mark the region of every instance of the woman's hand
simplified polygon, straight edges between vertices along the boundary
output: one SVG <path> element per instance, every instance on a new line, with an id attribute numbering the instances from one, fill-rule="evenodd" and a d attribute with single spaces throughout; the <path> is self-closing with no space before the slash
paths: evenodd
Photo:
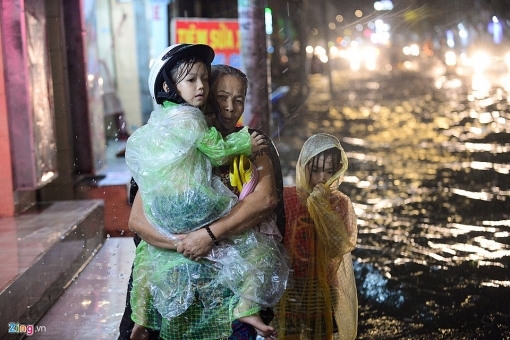
<path id="1" fill-rule="evenodd" d="M 143 211 L 143 205 L 141 195 L 137 193 L 134 200 L 128 224 L 130 229 L 138 234 L 144 241 L 153 246 L 166 249 L 175 250 L 192 260 L 198 260 L 206 255 L 212 248 L 213 244 L 211 238 L 203 228 L 187 234 L 174 235 L 176 239 L 169 239 L 157 231 L 150 223 L 147 219 Z"/>
<path id="2" fill-rule="evenodd" d="M 213 246 L 213 242 L 204 227 L 187 234 L 178 235 L 180 241 L 177 247 L 177 251 L 186 257 L 193 261 L 198 261 L 207 255 L 211 250 Z"/>
<path id="3" fill-rule="evenodd" d="M 197 230 L 184 235 L 179 235 L 181 239 L 177 247 L 177 251 L 182 254 L 186 257 L 192 260 L 197 261 L 206 256 L 211 250 L 213 246 L 212 240 L 204 228 L 201 228 Z"/>

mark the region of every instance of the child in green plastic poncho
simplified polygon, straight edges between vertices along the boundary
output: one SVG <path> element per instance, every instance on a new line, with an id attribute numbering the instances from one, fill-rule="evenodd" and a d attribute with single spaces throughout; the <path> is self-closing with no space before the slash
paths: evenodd
<path id="1" fill-rule="evenodd" d="M 224 138 L 213 128 L 209 128 L 202 112 L 198 108 L 204 108 L 208 93 L 208 75 L 214 52 L 206 45 L 181 45 L 169 46 L 156 60 L 149 77 L 149 88 L 154 99 L 159 104 L 146 125 L 135 131 L 129 139 L 126 148 L 126 163 L 139 187 L 143 202 L 145 214 L 155 229 L 170 238 L 177 234 L 190 232 L 205 226 L 213 241 L 217 242 L 207 225 L 224 215 L 237 203 L 237 197 L 216 177 L 212 175 L 212 166 L 228 163 L 236 154 L 248 155 L 265 147 L 263 138 L 255 134 L 250 136 L 246 128 Z M 189 321 L 189 326 L 206 323 L 225 324 L 227 330 L 234 318 L 255 317 L 255 329 L 260 321 L 257 313 L 262 307 L 274 305 L 282 295 L 285 287 L 288 271 L 281 249 L 255 235 L 245 236 L 233 242 L 215 248 L 207 258 L 211 260 L 191 261 L 175 251 L 165 250 L 145 244 L 137 248 L 131 302 L 133 306 L 132 318 L 137 325 L 157 329 L 159 322 L 151 310 L 154 306 L 163 318 L 177 318 L 189 309 L 199 296 L 209 313 Z M 227 299 L 219 294 L 226 285 L 236 295 Z M 265 327 L 260 335 L 269 336 L 275 335 L 272 327 Z M 252 278 L 263 277 L 258 283 Z M 267 269 L 274 271 L 270 276 Z M 246 319 L 247 324 L 254 319 Z"/>

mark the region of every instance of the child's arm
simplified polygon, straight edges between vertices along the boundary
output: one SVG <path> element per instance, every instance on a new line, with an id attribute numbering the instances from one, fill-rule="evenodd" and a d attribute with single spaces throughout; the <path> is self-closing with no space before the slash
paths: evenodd
<path id="1" fill-rule="evenodd" d="M 256 131 L 254 131 L 250 136 L 251 144 L 251 148 L 252 154 L 254 154 L 259 151 L 268 147 L 267 144 L 268 142 L 263 134 L 261 134 Z"/>
<path id="2" fill-rule="evenodd" d="M 201 140 L 198 141 L 197 148 L 209 158 L 214 167 L 223 165 L 229 162 L 232 155 L 237 155 L 241 154 L 246 155 L 251 155 L 253 149 L 256 151 L 268 146 L 265 143 L 265 139 L 263 136 L 256 133 L 249 134 L 247 127 L 240 130 L 240 131 L 230 134 L 224 138 L 214 127 L 211 127 Z"/>

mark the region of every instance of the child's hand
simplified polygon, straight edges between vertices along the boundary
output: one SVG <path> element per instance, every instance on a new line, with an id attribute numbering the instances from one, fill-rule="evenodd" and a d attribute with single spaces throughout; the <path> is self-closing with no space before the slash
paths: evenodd
<path id="1" fill-rule="evenodd" d="M 266 139 L 264 135 L 257 133 L 259 132 L 254 132 L 249 136 L 251 137 L 252 153 L 254 153 L 260 150 L 264 149 L 268 147 L 267 145 L 268 141 Z"/>

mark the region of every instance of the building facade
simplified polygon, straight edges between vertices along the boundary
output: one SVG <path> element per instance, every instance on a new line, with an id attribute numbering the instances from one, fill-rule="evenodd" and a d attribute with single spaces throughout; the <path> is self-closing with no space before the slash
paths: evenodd
<path id="1" fill-rule="evenodd" d="M 138 126 L 142 124 L 142 92 L 140 84 L 137 41 L 148 39 L 138 39 L 136 31 L 136 2 L 81 0 L 51 1 L 38 0 L 2 0 L 0 32 L 0 119 L 1 123 L 0 134 L 0 177 L 3 183 L 1 193 L 0 216 L 14 216 L 41 201 L 76 199 L 76 186 L 83 177 L 95 175 L 105 164 L 105 144 L 108 137 L 115 138 L 121 128 L 128 132 L 131 125 Z M 121 117 L 125 126 L 117 126 Z"/>

